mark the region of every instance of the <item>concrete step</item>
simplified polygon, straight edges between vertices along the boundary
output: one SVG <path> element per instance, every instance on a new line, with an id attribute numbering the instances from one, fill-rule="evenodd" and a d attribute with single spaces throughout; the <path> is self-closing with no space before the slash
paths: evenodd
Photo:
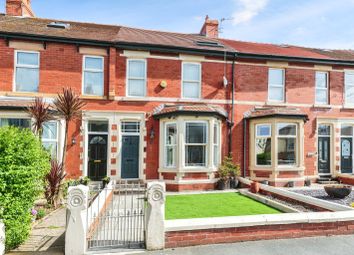
<path id="1" fill-rule="evenodd" d="M 330 180 L 328 181 L 317 181 L 317 183 L 322 184 L 339 184 L 339 182 L 338 181 Z"/>

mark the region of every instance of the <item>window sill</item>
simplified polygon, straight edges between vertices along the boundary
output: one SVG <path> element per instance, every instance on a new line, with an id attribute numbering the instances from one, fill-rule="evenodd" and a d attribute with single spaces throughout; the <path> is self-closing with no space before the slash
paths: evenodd
<path id="1" fill-rule="evenodd" d="M 323 104 L 315 104 L 314 103 L 313 108 L 324 108 L 328 109 L 332 108 L 332 106 L 327 104 L 321 105 Z"/>
<path id="2" fill-rule="evenodd" d="M 173 168 L 167 168 L 161 167 L 163 168 L 159 168 L 158 172 L 163 173 L 210 173 L 218 171 L 216 170 L 218 169 L 214 167 L 210 168 L 206 167 L 186 168 L 179 168 L 181 169 Z"/>
<path id="3" fill-rule="evenodd" d="M 267 101 L 265 105 L 268 106 L 286 106 L 288 105 L 284 102 L 279 102 L 271 101 Z"/>
<path id="4" fill-rule="evenodd" d="M 88 95 L 81 95 L 80 98 L 83 99 L 97 99 L 101 100 L 103 99 L 107 99 L 107 98 L 106 96 L 102 96 Z"/>
<path id="5" fill-rule="evenodd" d="M 15 91 L 11 92 L 4 92 L 0 94 L 2 95 L 9 96 L 9 97 L 13 96 L 14 97 L 18 96 L 25 97 L 54 97 L 57 95 L 55 94 L 44 93 L 38 92 L 24 92 Z"/>
<path id="6" fill-rule="evenodd" d="M 354 110 L 354 105 L 344 105 L 343 104 L 342 109 L 347 109 Z"/>

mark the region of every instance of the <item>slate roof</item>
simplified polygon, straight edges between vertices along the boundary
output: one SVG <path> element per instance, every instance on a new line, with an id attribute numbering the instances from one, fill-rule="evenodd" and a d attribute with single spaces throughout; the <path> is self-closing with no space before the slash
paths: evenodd
<path id="1" fill-rule="evenodd" d="M 301 110 L 297 108 L 283 107 L 255 107 L 255 108 L 249 111 L 244 114 L 244 117 L 250 119 L 258 118 L 273 117 L 297 118 L 303 118 L 304 120 L 308 120 L 308 118 L 307 114 L 302 112 Z"/>
<path id="2" fill-rule="evenodd" d="M 188 105 L 175 105 L 163 104 L 156 108 L 152 115 L 156 118 L 159 118 L 172 116 L 179 115 L 216 115 L 225 118 L 227 118 L 227 113 L 222 107 L 215 105 L 204 104 Z"/>

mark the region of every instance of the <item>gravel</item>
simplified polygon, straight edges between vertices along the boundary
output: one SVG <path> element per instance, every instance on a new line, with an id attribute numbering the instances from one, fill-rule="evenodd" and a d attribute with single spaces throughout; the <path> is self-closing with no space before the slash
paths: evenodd
<path id="1" fill-rule="evenodd" d="M 307 207 L 299 203 L 297 203 L 294 201 L 286 201 L 273 196 L 268 194 L 257 194 L 263 196 L 269 199 L 280 203 L 288 206 L 292 208 L 296 209 L 301 212 L 314 212 L 317 211 L 310 207 Z"/>
<path id="2" fill-rule="evenodd" d="M 309 189 L 289 190 L 296 193 L 301 194 L 328 201 L 337 203 L 342 205 L 351 206 L 352 203 L 354 203 L 354 190 L 352 191 L 350 195 L 343 199 L 333 198 L 328 196 L 324 189 L 325 188 L 315 188 L 317 189 L 311 188 L 307 188 Z"/>

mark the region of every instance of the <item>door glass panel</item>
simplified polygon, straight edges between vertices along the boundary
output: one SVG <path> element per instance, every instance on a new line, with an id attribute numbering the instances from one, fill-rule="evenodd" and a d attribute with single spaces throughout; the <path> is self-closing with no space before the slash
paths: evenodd
<path id="1" fill-rule="evenodd" d="M 88 124 L 88 128 L 89 132 L 108 132 L 108 122 L 106 121 L 90 121 Z"/>
<path id="2" fill-rule="evenodd" d="M 139 133 L 140 131 L 140 123 L 138 122 L 122 122 L 121 127 L 123 133 Z"/>
<path id="3" fill-rule="evenodd" d="M 330 126 L 328 125 L 319 125 L 318 129 L 318 133 L 319 135 L 328 136 L 330 135 Z"/>

